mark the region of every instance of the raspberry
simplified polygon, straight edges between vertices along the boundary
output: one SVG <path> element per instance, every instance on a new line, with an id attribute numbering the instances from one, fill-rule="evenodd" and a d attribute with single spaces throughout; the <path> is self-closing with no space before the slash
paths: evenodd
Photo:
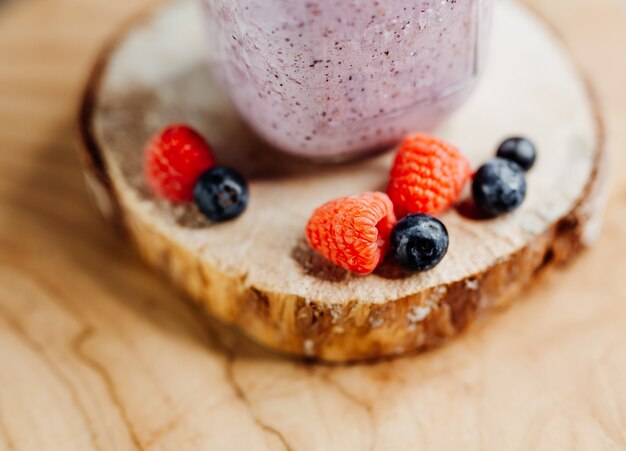
<path id="1" fill-rule="evenodd" d="M 173 201 L 191 201 L 193 197 L 194 185 L 201 174 L 214 165 L 214 158 L 210 147 L 201 135 L 186 125 L 171 125 L 153 137 L 146 147 L 144 165 L 144 174 L 149 186 L 155 195 Z"/>
<path id="2" fill-rule="evenodd" d="M 411 213 L 420 213 L 432 215 L 436 215 L 450 208 L 459 197 L 472 172 L 469 161 L 453 146 L 433 136 L 418 134 L 406 138 L 400 145 L 391 172 L 391 178 L 387 192 L 395 207 L 396 214 L 401 217 Z"/>
<path id="3" fill-rule="evenodd" d="M 389 249 L 389 237 L 396 220 L 393 209 L 393 205 L 386 194 L 378 192 L 374 192 L 337 199 L 327 203 L 315 210 L 306 227 L 306 234 L 310 245 L 327 259 L 349 271 L 361 274 L 368 274 L 374 271 Z"/>

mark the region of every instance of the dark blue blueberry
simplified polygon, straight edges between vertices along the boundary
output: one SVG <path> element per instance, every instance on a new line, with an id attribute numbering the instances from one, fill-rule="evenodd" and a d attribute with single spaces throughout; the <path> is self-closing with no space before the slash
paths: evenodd
<path id="1" fill-rule="evenodd" d="M 520 137 L 513 137 L 504 141 L 499 147 L 497 153 L 497 157 L 498 157 L 512 161 L 516 163 L 523 169 L 527 171 L 532 168 L 535 162 L 537 153 L 536 148 L 533 142 L 526 138 Z"/>
<path id="2" fill-rule="evenodd" d="M 211 220 L 217 222 L 227 221 L 237 217 L 243 213 L 247 206 L 249 197 L 248 185 L 245 179 L 236 171 L 227 167 L 220 166 L 216 166 L 203 173 L 199 178 L 194 188 L 194 200 L 200 211 L 203 214 Z"/>
<path id="3" fill-rule="evenodd" d="M 479 211 L 486 216 L 494 217 L 514 211 L 522 204 L 526 195 L 527 187 L 524 170 L 516 163 L 500 158 L 494 158 L 479 168 L 474 177 L 472 185 L 473 198 Z"/>
<path id="4" fill-rule="evenodd" d="M 447 230 L 443 223 L 436 218 L 426 214 L 411 214 L 401 219 L 394 228 L 391 235 L 391 246 L 393 254 L 398 263 L 404 268 L 411 271 L 426 271 L 436 266 L 444 257 L 448 249 L 449 239 Z"/>

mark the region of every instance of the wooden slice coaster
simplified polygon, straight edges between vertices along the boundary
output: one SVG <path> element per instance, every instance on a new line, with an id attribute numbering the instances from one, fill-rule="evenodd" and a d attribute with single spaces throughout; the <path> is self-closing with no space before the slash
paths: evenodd
<path id="1" fill-rule="evenodd" d="M 351 275 L 319 258 L 306 244 L 303 229 L 313 209 L 331 198 L 385 188 L 392 155 L 388 154 L 360 162 L 331 166 L 315 165 L 278 154 L 261 142 L 243 125 L 211 77 L 207 63 L 197 2 L 180 0 L 160 8 L 128 27 L 100 57 L 87 88 L 80 122 L 88 183 L 103 214 L 126 229 L 144 258 L 218 317 L 268 347 L 284 352 L 335 361 L 367 359 L 424 349 L 454 336 L 496 308 L 509 304 L 544 268 L 571 260 L 600 233 L 601 167 L 604 152 L 601 125 L 594 100 L 560 42 L 542 23 L 513 1 L 497 2 L 491 52 L 486 74 L 473 98 L 435 133 L 460 146 L 476 166 L 493 155 L 498 142 L 509 135 L 527 135 L 539 145 L 539 160 L 528 177 L 529 193 L 523 208 L 501 219 L 484 221 L 470 219 L 457 209 L 442 216 L 452 238 L 448 255 L 435 270 L 411 276 L 389 262 L 367 278 Z M 174 205 L 152 198 L 142 178 L 142 151 L 150 135 L 171 122 L 186 122 L 200 130 L 215 147 L 219 162 L 239 168 L 251 181 L 251 203 L 247 212 L 234 222 L 214 226 L 202 218 L 192 205 Z"/>

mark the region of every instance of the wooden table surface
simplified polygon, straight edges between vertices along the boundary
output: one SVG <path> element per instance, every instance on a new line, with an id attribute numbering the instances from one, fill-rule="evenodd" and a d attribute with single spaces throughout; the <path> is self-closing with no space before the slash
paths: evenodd
<path id="1" fill-rule="evenodd" d="M 424 355 L 367 365 L 333 367 L 289 361 L 270 354 L 216 324 L 208 324 L 182 297 L 140 263 L 131 248 L 98 218 L 88 200 L 74 149 L 76 101 L 91 61 L 105 37 L 132 14 L 152 3 L 148 0 L 0 0 L 0 449 L 14 450 L 362 450 L 431 450 L 626 449 L 626 175 L 626 2 L 622 0 L 527 0 L 561 32 L 599 94 L 605 116 L 609 150 L 612 154 L 610 199 L 605 231 L 599 243 L 568 270 L 541 281 L 517 305 L 452 344 Z"/>

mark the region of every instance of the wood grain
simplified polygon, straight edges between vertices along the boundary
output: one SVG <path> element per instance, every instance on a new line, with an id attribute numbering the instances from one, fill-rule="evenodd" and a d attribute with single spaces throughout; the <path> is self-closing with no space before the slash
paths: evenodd
<path id="1" fill-rule="evenodd" d="M 191 306 L 139 263 L 133 252 L 100 221 L 89 204 L 73 149 L 75 100 L 94 53 L 109 31 L 148 1 L 128 2 L 104 0 L 50 0 L 7 3 L 0 10 L 0 271 L 0 449 L 33 450 L 200 450 L 491 449 L 498 450 L 553 449 L 606 450 L 626 449 L 626 288 L 622 280 L 626 270 L 626 179 L 620 174 L 625 171 L 626 65 L 623 55 L 625 8 L 618 2 L 606 0 L 532 0 L 532 4 L 562 32 L 600 93 L 608 123 L 609 148 L 613 151 L 613 188 L 605 232 L 599 244 L 569 270 L 536 285 L 526 299 L 481 330 L 430 354 L 372 365 L 336 367 L 309 365 L 279 359 L 213 324 L 208 330 Z"/>

